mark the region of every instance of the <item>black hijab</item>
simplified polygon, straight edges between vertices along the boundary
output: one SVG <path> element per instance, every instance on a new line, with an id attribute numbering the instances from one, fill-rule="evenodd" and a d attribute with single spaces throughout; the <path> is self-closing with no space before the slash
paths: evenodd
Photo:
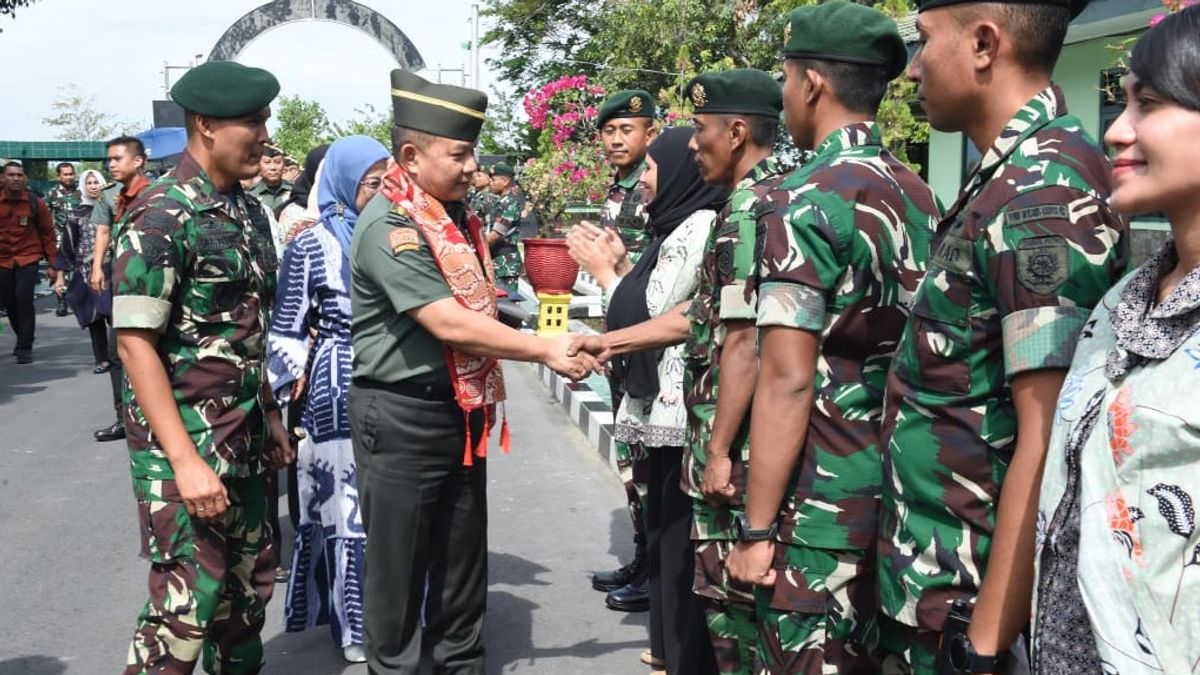
<path id="1" fill-rule="evenodd" d="M 695 212 L 706 209 L 717 210 L 729 196 L 728 188 L 708 185 L 701 178 L 694 154 L 687 146 L 695 130 L 681 127 L 667 129 L 649 146 L 648 153 L 657 166 L 657 191 L 653 200 L 647 205 L 648 225 L 652 238 L 631 272 L 623 278 L 614 293 L 607 316 L 608 325 L 613 330 L 638 324 L 650 318 L 646 300 L 646 294 L 651 275 L 657 264 L 662 244 L 669 234 Z M 655 349 L 618 356 L 612 359 L 612 372 L 615 380 L 622 381 L 626 392 L 637 398 L 650 398 L 659 392 L 657 368 L 663 349 Z"/>
<path id="2" fill-rule="evenodd" d="M 307 154 L 301 176 L 297 178 L 293 185 L 289 198 L 284 204 L 279 207 L 279 213 L 275 213 L 277 217 L 288 204 L 297 204 L 307 209 L 308 197 L 314 186 L 317 171 L 329 148 L 329 143 L 319 145 Z"/>

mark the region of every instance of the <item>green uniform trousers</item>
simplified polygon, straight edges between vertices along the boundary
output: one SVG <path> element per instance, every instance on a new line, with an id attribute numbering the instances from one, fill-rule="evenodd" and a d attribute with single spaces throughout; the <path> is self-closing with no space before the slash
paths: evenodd
<path id="1" fill-rule="evenodd" d="M 348 401 L 363 520 L 367 536 L 364 592 L 364 628 L 368 661 L 371 673 L 417 675 L 424 640 L 430 643 L 435 674 L 485 675 L 483 630 L 487 588 L 487 539 L 486 460 L 476 457 L 472 467 L 463 466 L 467 418 L 454 400 L 436 400 L 450 396 L 448 383 L 443 392 L 431 387 L 415 396 L 411 387 L 398 387 L 355 380 Z M 484 415 L 477 411 L 470 416 L 472 442 L 479 443 Z"/>

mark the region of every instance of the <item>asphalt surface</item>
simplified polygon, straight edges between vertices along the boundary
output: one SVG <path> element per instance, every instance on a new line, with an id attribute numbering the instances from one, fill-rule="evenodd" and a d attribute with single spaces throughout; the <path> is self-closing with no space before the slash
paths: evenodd
<path id="1" fill-rule="evenodd" d="M 124 443 L 96 443 L 90 432 L 112 421 L 107 375 L 93 375 L 87 335 L 71 317 L 54 317 L 52 298 L 40 299 L 34 364 L 17 366 L 10 355 L 15 340 L 6 319 L 0 319 L 0 552 L 0 675 L 42 675 L 114 673 L 122 668 L 137 613 L 145 600 L 147 563 L 138 557 L 135 507 L 130 487 Z M 589 588 L 593 569 L 607 569 L 630 557 L 632 538 L 619 483 L 541 385 L 528 364 L 507 363 L 509 417 L 513 444 L 511 456 L 492 455 L 489 470 L 490 553 L 487 639 L 488 673 L 571 674 L 646 673 L 637 656 L 647 644 L 646 614 L 620 614 L 603 608 L 603 595 Z M 366 666 L 345 664 L 324 626 L 299 633 L 282 633 L 283 588 L 280 584 L 271 603 L 264 635 L 267 673 L 307 674 L 366 673 Z M 285 524 L 285 543 L 292 536 Z"/>

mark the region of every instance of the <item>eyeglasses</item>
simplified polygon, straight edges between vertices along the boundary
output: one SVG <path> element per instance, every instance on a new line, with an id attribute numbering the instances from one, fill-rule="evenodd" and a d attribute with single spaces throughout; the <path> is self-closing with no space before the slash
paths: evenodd
<path id="1" fill-rule="evenodd" d="M 359 184 L 373 190 L 377 190 L 381 187 L 382 183 L 382 178 L 371 178 L 363 180 Z"/>

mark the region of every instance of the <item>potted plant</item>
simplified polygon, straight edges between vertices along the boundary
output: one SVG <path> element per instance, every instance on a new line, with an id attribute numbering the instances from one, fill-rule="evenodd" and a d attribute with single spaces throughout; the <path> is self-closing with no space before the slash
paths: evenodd
<path id="1" fill-rule="evenodd" d="M 539 237 L 523 240 L 526 274 L 537 292 L 552 294 L 571 293 L 579 268 L 568 253 L 563 235 L 563 218 L 569 207 L 580 204 L 599 204 L 612 174 L 597 138 L 596 115 L 605 93 L 603 88 L 590 84 L 586 75 L 574 75 L 561 78 L 530 91 L 524 98 L 524 106 L 532 128 L 538 131 L 537 156 L 527 161 L 522 172 L 522 185 L 539 221 Z"/>

